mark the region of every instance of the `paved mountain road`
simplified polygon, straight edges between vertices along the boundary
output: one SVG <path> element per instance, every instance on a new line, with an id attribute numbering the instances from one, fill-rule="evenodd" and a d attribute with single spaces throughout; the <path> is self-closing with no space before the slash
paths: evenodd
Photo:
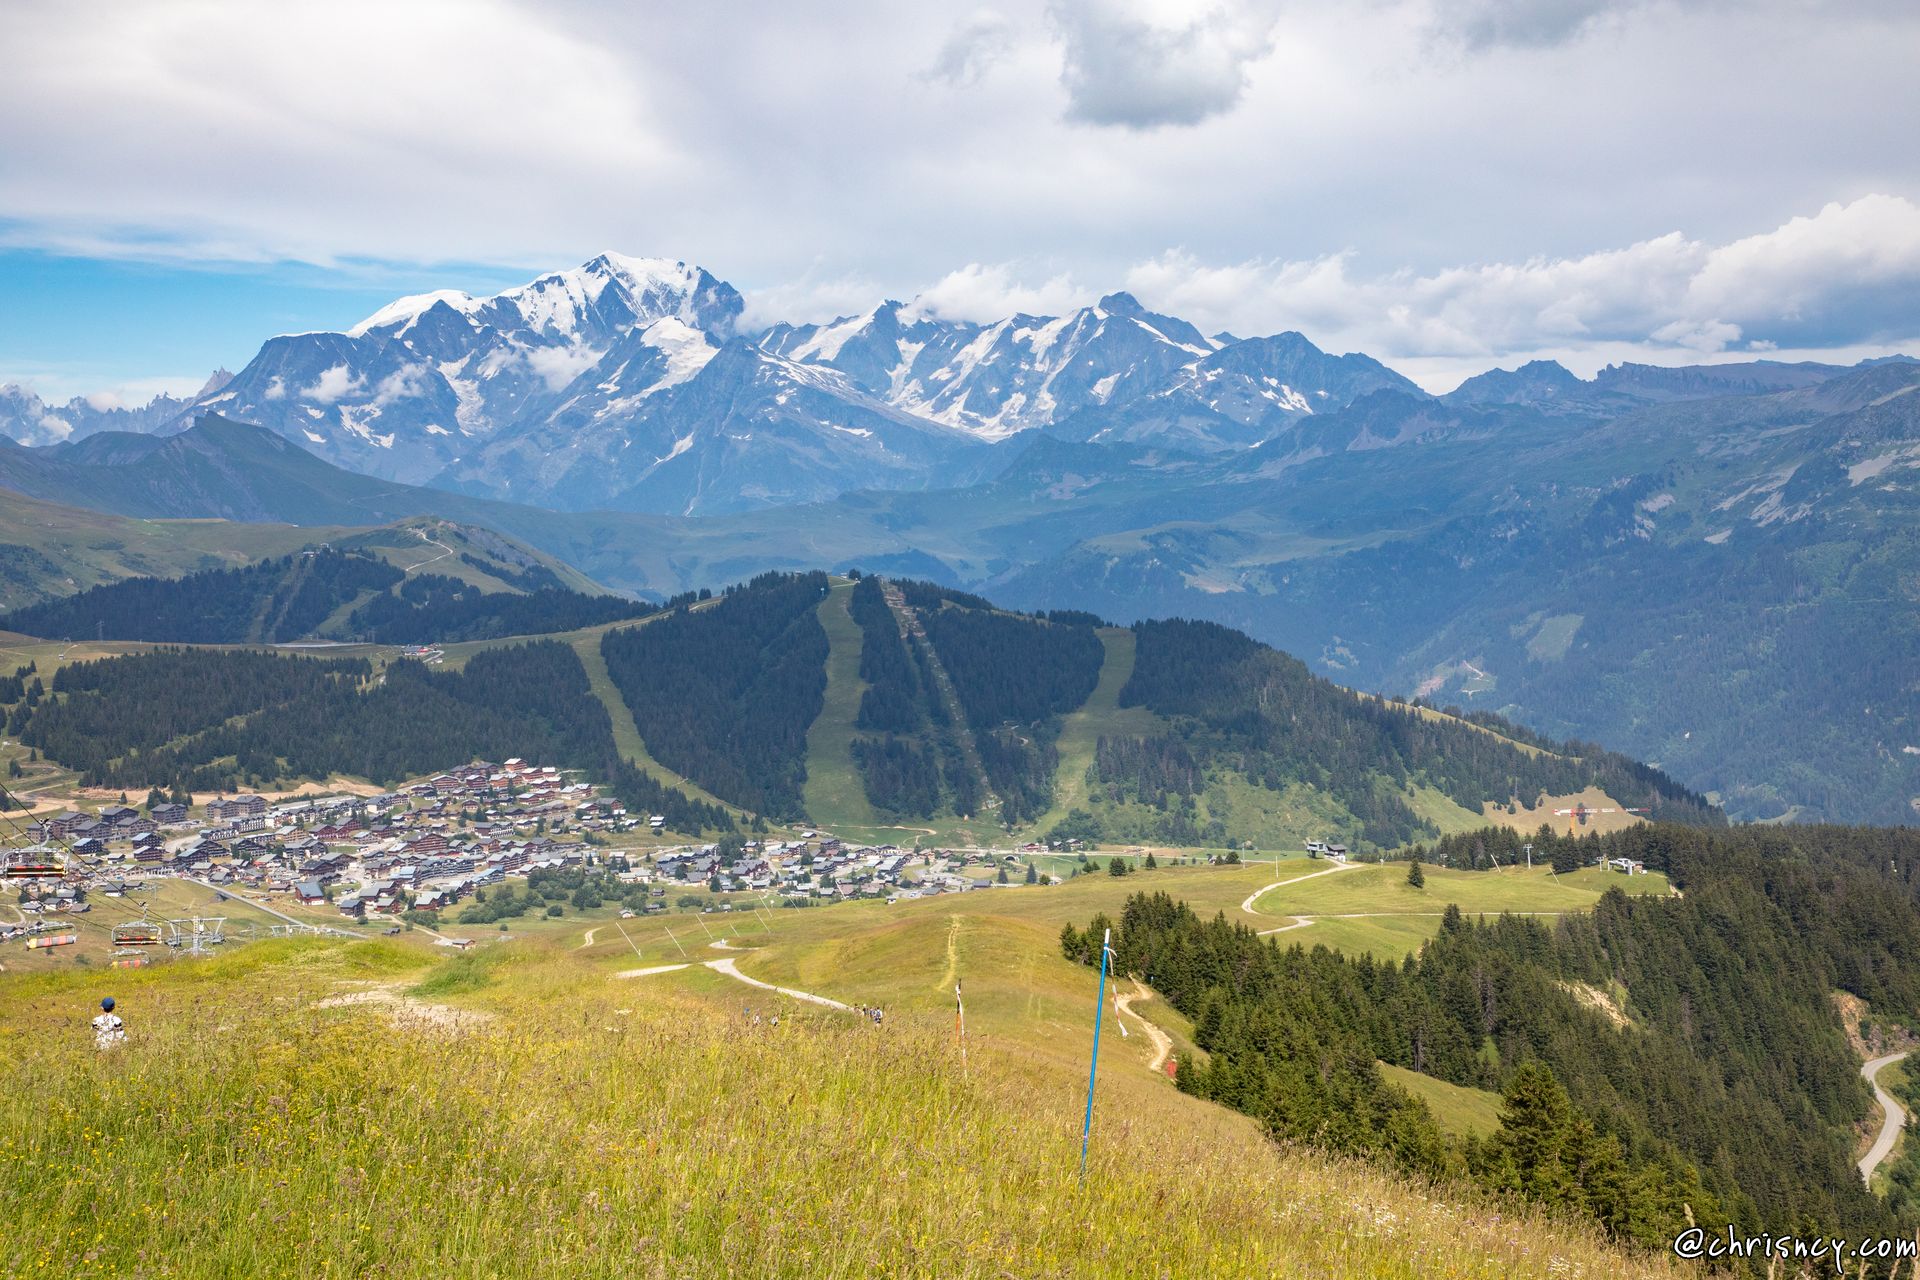
<path id="1" fill-rule="evenodd" d="M 1881 1132 L 1858 1166 L 1864 1180 L 1870 1184 L 1878 1167 L 1892 1151 L 1907 1120 L 1906 1112 L 1877 1082 L 1878 1073 L 1888 1065 L 1909 1057 L 1908 1051 L 1872 1059 L 1862 1066 L 1861 1074 L 1873 1089 L 1877 1100 L 1883 1109 L 1884 1119 Z"/>

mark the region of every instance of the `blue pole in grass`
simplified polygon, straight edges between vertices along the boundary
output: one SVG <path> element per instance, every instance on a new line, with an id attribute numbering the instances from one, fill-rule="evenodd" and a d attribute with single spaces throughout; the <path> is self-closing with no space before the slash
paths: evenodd
<path id="1" fill-rule="evenodd" d="M 1083 1127 L 1083 1140 L 1079 1179 L 1083 1183 L 1089 1142 L 1097 1067 L 1099 1039 L 1110 948 L 1111 931 L 1109 927 L 1103 940 L 1099 994 L 1096 1003 L 1096 1015 L 1086 1111 Z"/>

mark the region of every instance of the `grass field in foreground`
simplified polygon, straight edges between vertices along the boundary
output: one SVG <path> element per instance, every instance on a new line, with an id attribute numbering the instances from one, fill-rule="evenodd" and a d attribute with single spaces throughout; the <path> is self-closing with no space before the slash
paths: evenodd
<path id="1" fill-rule="evenodd" d="M 1250 1121 L 1180 1094 L 1161 1076 L 1110 1068 L 1103 1077 L 1084 1186 L 1077 1181 L 1084 1057 L 1037 1057 L 981 1028 L 962 1069 L 948 1013 L 896 1013 L 882 1029 L 830 1011 L 788 1005 L 777 1028 L 739 1013 L 740 987 L 703 968 L 692 981 L 622 980 L 573 951 L 527 943 L 441 963 L 391 943 L 267 942 L 206 963 L 112 977 L 130 1024 L 130 1043 L 109 1055 L 90 1050 L 85 1020 L 102 985 L 97 974 L 7 979 L 0 1010 L 0 1199 L 0 1270 L 85 1276 L 442 1275 L 843 1276 L 1627 1276 L 1676 1274 L 1660 1259 L 1621 1255 L 1584 1228 L 1398 1181 L 1369 1166 L 1268 1144 Z M 875 951 L 875 964 L 907 960 L 910 947 Z"/>

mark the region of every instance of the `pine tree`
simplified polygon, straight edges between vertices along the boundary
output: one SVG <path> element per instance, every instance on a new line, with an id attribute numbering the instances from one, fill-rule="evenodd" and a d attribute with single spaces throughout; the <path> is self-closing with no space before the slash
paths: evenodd
<path id="1" fill-rule="evenodd" d="M 1490 1144 L 1492 1183 L 1499 1188 L 1519 1192 L 1524 1198 L 1555 1206 L 1575 1206 L 1580 1198 L 1567 1157 L 1575 1132 L 1575 1115 L 1565 1093 L 1548 1067 L 1534 1059 L 1518 1067 L 1503 1096 L 1502 1126 Z"/>
<path id="2" fill-rule="evenodd" d="M 1425 879 L 1421 861 L 1416 857 L 1410 861 L 1407 877 L 1407 884 L 1415 889 L 1424 889 Z"/>

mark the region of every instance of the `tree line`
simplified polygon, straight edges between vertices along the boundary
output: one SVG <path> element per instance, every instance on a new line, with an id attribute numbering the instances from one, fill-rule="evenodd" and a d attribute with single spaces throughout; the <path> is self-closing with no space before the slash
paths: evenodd
<path id="1" fill-rule="evenodd" d="M 961 593 L 943 592 L 936 597 L 946 603 L 920 612 L 926 632 L 951 681 L 974 740 L 988 785 L 1001 802 L 1000 819 L 1010 827 L 1031 820 L 1051 806 L 1058 755 L 1055 745 L 1062 715 L 1081 706 L 1095 690 L 1105 653 L 1095 629 L 1081 622 L 1057 623 L 959 603 Z"/>
<path id="2" fill-rule="evenodd" d="M 645 625 L 608 631 L 601 646 L 611 679 L 633 714 L 647 748 L 660 762 L 730 803 L 772 818 L 797 819 L 803 815 L 802 791 L 806 777 L 806 737 L 823 704 L 828 639 L 815 611 L 829 588 L 825 573 L 767 573 L 726 592 L 710 607 L 694 610 L 683 606 Z"/>
<path id="3" fill-rule="evenodd" d="M 565 589 L 551 570 L 536 564 L 522 571 L 504 570 L 464 553 L 461 559 L 525 588 L 526 593 L 488 591 L 445 575 L 409 575 L 369 552 L 321 548 L 230 569 L 207 570 L 176 579 L 132 578 L 14 612 L 0 625 L 37 636 L 201 644 L 282 642 L 309 637 L 347 606 L 361 601 L 335 630 L 340 638 L 366 638 L 394 644 L 491 639 L 565 631 L 650 614 L 656 606 L 612 596 L 592 596 Z"/>
<path id="4" fill-rule="evenodd" d="M 609 595 L 593 596 L 550 586 L 540 586 L 525 594 L 486 591 L 465 582 L 438 575 L 422 574 L 410 577 L 396 589 L 378 594 L 351 612 L 346 623 L 347 634 L 391 644 L 468 641 L 564 632 L 648 615 L 656 611 L 653 605 Z"/>
<path id="5" fill-rule="evenodd" d="M 632 811 L 663 815 L 676 831 L 732 830 L 730 814 L 650 779 L 618 754 L 606 708 L 593 694 L 577 654 L 562 642 L 542 640 L 479 652 L 459 671 L 436 671 L 412 659 L 393 662 L 376 678 L 365 660 L 329 660 L 249 652 L 171 649 L 71 664 L 55 674 L 52 697 L 40 701 L 28 717 L 21 739 L 81 774 L 86 785 L 129 789 L 160 785 L 177 790 L 238 790 L 288 779 L 356 775 L 386 786 L 470 761 L 518 756 L 585 770 L 598 777 Z"/>
<path id="6" fill-rule="evenodd" d="M 1115 803 L 1133 799 L 1166 810 L 1170 798 L 1200 794 L 1218 769 L 1236 772 L 1273 791 L 1301 782 L 1333 796 L 1356 818 L 1362 844 L 1384 850 L 1438 833 L 1403 800 L 1409 786 L 1429 785 L 1476 814 L 1486 804 L 1530 804 L 1540 796 L 1600 786 L 1623 803 L 1669 821 L 1712 823 L 1725 821 L 1705 800 L 1655 770 L 1616 754 L 1562 743 L 1528 752 L 1506 738 L 1532 738 L 1493 717 L 1479 716 L 1480 728 L 1435 717 L 1417 708 L 1357 694 L 1311 674 L 1304 664 L 1217 623 L 1172 620 L 1136 623 L 1136 665 L 1118 700 L 1122 706 L 1143 706 L 1171 722 L 1169 733 L 1145 739 L 1101 741 L 1093 782 Z"/>
<path id="7" fill-rule="evenodd" d="M 1541 838 L 1580 846 L 1581 857 L 1630 857 L 1668 869 L 1685 896 L 1641 899 L 1610 891 L 1592 912 L 1547 923 L 1524 917 L 1471 920 L 1449 906 L 1437 938 L 1399 964 L 1265 939 L 1221 917 L 1208 921 L 1163 894 L 1130 898 L 1114 933 L 1115 967 L 1146 976 L 1193 1024 L 1207 1063 L 1182 1063 L 1181 1087 L 1257 1116 L 1277 1135 L 1380 1156 L 1433 1175 L 1457 1176 L 1596 1218 L 1617 1236 L 1658 1248 L 1691 1215 L 1704 1225 L 1780 1231 L 1911 1234 L 1916 1220 L 1868 1194 L 1853 1167 L 1853 1129 L 1869 1100 L 1831 996 L 1838 989 L 1862 996 L 1879 1017 L 1913 1026 L 1920 1015 L 1920 833 L 1834 828 L 1732 831 L 1658 824 L 1605 836 Z M 1504 1095 L 1502 1130 L 1485 1141 L 1445 1139 L 1420 1104 L 1388 1083 L 1376 1061 Z M 1068 957 L 1096 963 L 1105 918 L 1062 932 Z"/>
<path id="8" fill-rule="evenodd" d="M 137 578 L 101 585 L 71 596 L 15 612 L 4 621 L 7 628 L 45 637 L 209 644 L 296 640 L 309 634 L 341 606 L 367 592 L 385 590 L 404 578 L 400 569 L 363 552 L 319 550 L 264 560 L 240 568 L 203 571 L 177 579 Z"/>

